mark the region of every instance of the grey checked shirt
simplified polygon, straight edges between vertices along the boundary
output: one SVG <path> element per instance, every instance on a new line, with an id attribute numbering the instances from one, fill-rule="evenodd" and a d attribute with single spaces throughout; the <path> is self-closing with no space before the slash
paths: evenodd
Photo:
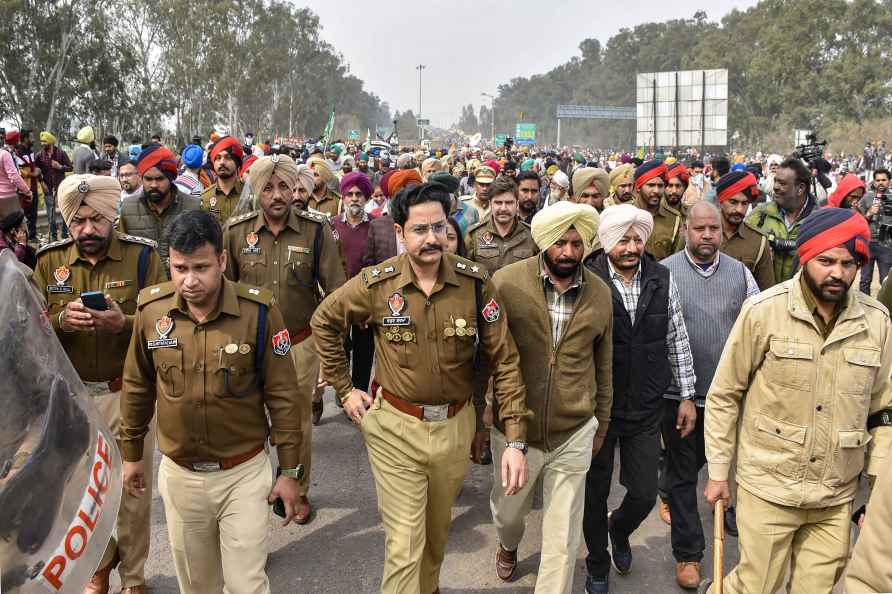
<path id="1" fill-rule="evenodd" d="M 688 336 L 682 312 L 678 289 L 670 275 L 670 281 L 668 311 L 669 315 L 668 330 L 666 339 L 670 366 L 675 383 L 679 387 L 682 400 L 694 399 L 696 378 L 693 365 L 693 359 Z M 640 282 L 641 274 L 640 265 L 631 281 L 627 284 L 622 276 L 616 271 L 608 259 L 608 268 L 611 280 L 622 298 L 625 307 L 634 325 L 637 307 L 640 294 Z"/>

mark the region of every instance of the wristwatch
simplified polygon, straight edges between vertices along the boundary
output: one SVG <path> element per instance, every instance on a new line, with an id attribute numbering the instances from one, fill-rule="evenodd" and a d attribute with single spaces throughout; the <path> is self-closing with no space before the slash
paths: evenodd
<path id="1" fill-rule="evenodd" d="M 280 475 L 300 481 L 304 475 L 304 467 L 301 463 L 296 468 L 288 469 L 280 468 Z"/>
<path id="2" fill-rule="evenodd" d="M 526 442 L 522 441 L 511 441 L 506 443 L 506 448 L 510 448 L 520 450 L 523 455 L 526 455 L 528 451 L 528 446 Z"/>

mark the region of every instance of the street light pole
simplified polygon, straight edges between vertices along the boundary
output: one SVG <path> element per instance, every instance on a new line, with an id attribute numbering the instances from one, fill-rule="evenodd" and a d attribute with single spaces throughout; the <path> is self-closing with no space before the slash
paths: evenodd
<path id="1" fill-rule="evenodd" d="M 419 106 L 418 115 L 416 119 L 421 119 L 422 105 L 422 71 L 427 67 L 420 63 L 416 68 L 419 73 Z M 419 125 L 419 141 L 423 140 L 424 132 L 423 127 Z"/>
<path id="2" fill-rule="evenodd" d="M 491 99 L 491 113 L 490 111 L 491 119 L 491 143 L 495 145 L 495 127 L 494 122 L 495 120 L 494 103 L 495 96 L 491 94 L 484 92 L 480 95 Z"/>

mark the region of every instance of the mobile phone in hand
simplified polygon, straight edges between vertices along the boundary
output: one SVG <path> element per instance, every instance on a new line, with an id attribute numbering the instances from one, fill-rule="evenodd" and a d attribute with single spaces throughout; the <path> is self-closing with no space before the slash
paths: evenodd
<path id="1" fill-rule="evenodd" d="M 108 307 L 105 296 L 102 291 L 91 291 L 89 292 L 85 292 L 80 295 L 83 305 L 87 308 L 96 311 L 106 311 Z"/>
<path id="2" fill-rule="evenodd" d="M 286 512 L 283 500 L 278 496 L 274 501 L 272 505 L 272 510 L 274 514 L 284 519 L 286 518 Z M 281 469 L 277 467 L 276 479 L 281 475 Z"/>

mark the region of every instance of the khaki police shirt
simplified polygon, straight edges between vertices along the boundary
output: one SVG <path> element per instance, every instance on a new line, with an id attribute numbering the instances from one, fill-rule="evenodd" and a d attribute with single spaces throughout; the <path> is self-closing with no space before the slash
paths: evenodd
<path id="1" fill-rule="evenodd" d="M 296 468 L 302 439 L 301 417 L 309 414 L 309 397 L 304 397 L 296 390 L 289 332 L 269 290 L 224 280 L 218 304 L 205 320 L 199 322 L 190 314 L 188 306 L 175 292 L 173 283 L 165 283 L 142 291 L 124 371 L 121 399 L 121 443 L 125 461 L 140 461 L 143 455 L 143 440 L 157 406 L 158 443 L 160 451 L 170 458 L 186 463 L 216 461 L 240 455 L 265 444 L 268 436 L 276 447 L 281 468 Z M 260 305 L 267 305 L 262 360 L 257 364 Z M 263 386 L 257 387 L 257 368 L 262 369 Z"/>
<path id="2" fill-rule="evenodd" d="M 736 480 L 745 489 L 763 499 L 782 505 L 813 509 L 847 503 L 855 497 L 861 470 L 875 475 L 877 465 L 888 453 L 888 428 L 879 427 L 868 433 L 867 416 L 889 405 L 892 369 L 892 329 L 887 311 L 877 300 L 851 289 L 833 327 L 820 327 L 807 303 L 798 272 L 793 278 L 747 300 L 728 338 L 706 400 L 704 428 L 705 444 L 710 479 L 727 481 L 731 460 L 736 456 Z"/>
<path id="3" fill-rule="evenodd" d="M 228 195 L 219 186 L 219 182 L 212 185 L 205 189 L 201 196 L 201 208 L 215 217 L 221 226 L 225 224 L 229 218 L 233 215 L 240 200 L 243 187 L 243 181 L 237 180 Z"/>
<path id="4" fill-rule="evenodd" d="M 475 343 L 479 340 L 482 364 L 488 364 L 494 378 L 495 392 L 508 440 L 525 439 L 526 417 L 531 414 L 526 406 L 525 390 L 519 368 L 519 356 L 496 290 L 481 267 L 473 262 L 450 254 L 443 254 L 437 281 L 429 298 L 419 287 L 406 253 L 372 267 L 368 267 L 323 301 L 314 315 L 311 323 L 323 375 L 341 398 L 345 398 L 353 387 L 342 340 L 352 325 L 367 325 L 373 329 L 375 337 L 376 380 L 385 389 L 412 403 L 433 405 L 468 402 L 473 392 Z M 482 282 L 480 310 L 476 308 L 475 283 Z"/>
<path id="5" fill-rule="evenodd" d="M 507 236 L 503 238 L 498 234 L 491 213 L 484 220 L 469 228 L 465 239 L 465 243 L 468 259 L 472 260 L 483 266 L 490 276 L 506 265 L 525 259 L 537 254 L 539 250 L 532 238 L 530 227 L 520 219 L 516 217 Z"/>
<path id="6" fill-rule="evenodd" d="M 47 302 L 48 316 L 65 351 L 83 382 L 108 382 L 120 377 L 130 338 L 139 290 L 138 283 L 138 262 L 143 249 L 150 248 L 145 277 L 145 287 L 166 281 L 166 276 L 153 241 L 146 239 L 113 232 L 106 254 L 95 266 L 81 256 L 76 242 L 72 238 L 49 244 L 38 251 L 33 283 Z M 59 316 L 69 302 L 79 299 L 82 292 L 100 291 L 111 296 L 125 314 L 126 322 L 121 333 L 115 334 L 93 331 L 64 332 L 59 325 Z"/>
<path id="7" fill-rule="evenodd" d="M 653 217 L 654 221 L 653 230 L 644 248 L 659 261 L 683 249 L 684 245 L 682 230 L 683 219 L 681 214 L 667 206 L 661 201 L 658 211 Z M 644 201 L 639 196 L 634 205 L 643 210 L 647 210 Z"/>
<path id="8" fill-rule="evenodd" d="M 325 215 L 292 209 L 284 227 L 276 237 L 269 230 L 262 209 L 231 219 L 224 229 L 224 246 L 229 255 L 226 276 L 231 280 L 267 288 L 273 293 L 277 305 L 284 315 L 286 326 L 296 340 L 299 333 L 308 329 L 311 316 L 320 300 L 314 276 L 316 237 L 319 233 L 319 259 L 318 281 L 325 294 L 331 293 L 346 283 L 346 275 L 335 238 Z"/>
<path id="9" fill-rule="evenodd" d="M 334 217 L 338 215 L 340 210 L 340 195 L 329 189 L 323 197 L 322 199 L 318 199 L 313 195 L 311 195 L 308 204 L 308 208 L 312 209 L 325 214 L 329 217 Z"/>
<path id="10" fill-rule="evenodd" d="M 723 232 L 721 252 L 741 261 L 751 272 L 760 290 L 764 291 L 776 284 L 775 277 L 772 251 L 767 238 L 746 222 L 742 222 L 730 237 Z"/>

